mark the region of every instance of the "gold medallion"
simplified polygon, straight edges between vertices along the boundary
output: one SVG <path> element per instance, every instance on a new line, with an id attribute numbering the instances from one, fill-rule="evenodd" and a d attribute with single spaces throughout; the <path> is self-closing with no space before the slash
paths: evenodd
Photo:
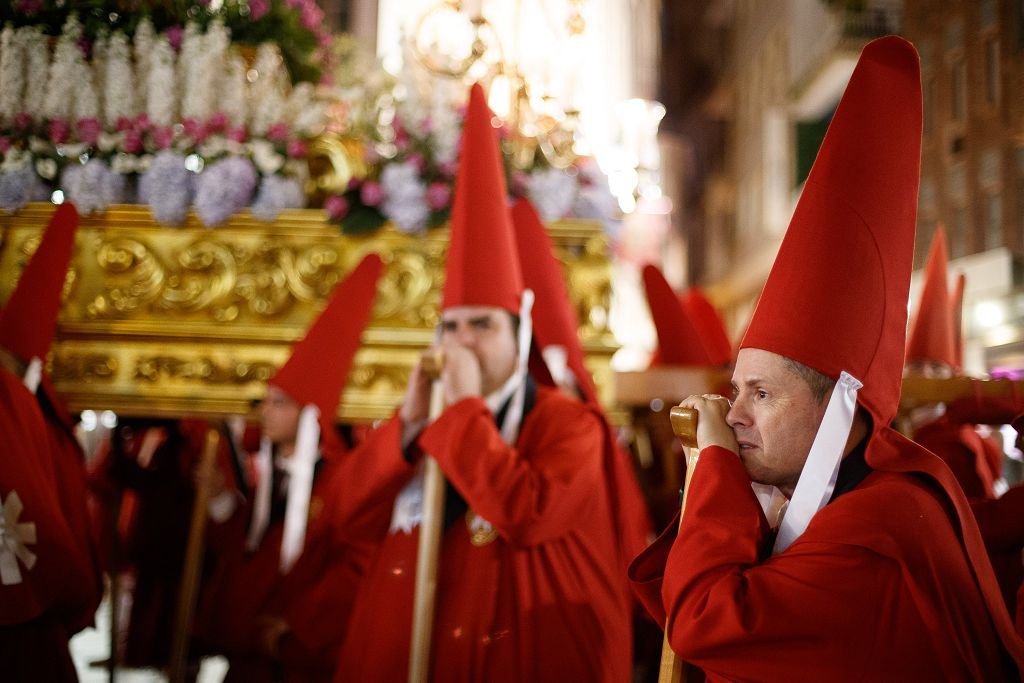
<path id="1" fill-rule="evenodd" d="M 468 509 L 465 519 L 471 542 L 474 546 L 479 547 L 485 546 L 491 543 L 498 537 L 498 533 L 490 523 L 472 511 Z"/>

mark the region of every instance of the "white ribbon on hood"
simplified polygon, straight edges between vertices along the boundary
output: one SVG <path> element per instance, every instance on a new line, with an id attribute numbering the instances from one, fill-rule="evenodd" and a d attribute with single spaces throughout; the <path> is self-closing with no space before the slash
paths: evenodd
<path id="1" fill-rule="evenodd" d="M 843 370 L 836 383 L 797 484 L 781 522 L 773 550 L 773 555 L 782 552 L 805 531 L 814 515 L 827 504 L 833 493 L 840 466 L 856 413 L 857 393 L 864 384 Z"/>

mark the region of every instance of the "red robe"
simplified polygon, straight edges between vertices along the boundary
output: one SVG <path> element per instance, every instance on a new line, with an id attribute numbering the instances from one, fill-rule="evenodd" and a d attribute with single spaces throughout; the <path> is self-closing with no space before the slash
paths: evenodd
<path id="1" fill-rule="evenodd" d="M 18 525 L 34 524 L 35 541 L 31 540 L 31 531 L 23 526 L 17 530 L 23 546 L 36 557 L 34 565 L 28 569 L 22 559 L 15 559 L 21 580 L 0 581 L 0 660 L 5 680 L 76 680 L 67 645 L 70 628 L 78 620 L 83 599 L 91 594 L 92 586 L 81 577 L 88 567 L 80 563 L 77 546 L 62 512 L 53 481 L 53 456 L 45 422 L 35 398 L 14 374 L 0 367 L 0 441 L 3 451 L 3 464 L 0 468 L 0 502 Z M 16 500 L 20 500 L 21 510 L 15 516 Z M 15 543 L 9 537 L 4 545 Z M 9 528 L 0 537 L 11 533 Z"/>
<path id="2" fill-rule="evenodd" d="M 703 669 L 710 680 L 1015 680 L 1021 675 L 1011 656 L 1022 658 L 1023 644 L 1010 632 L 1007 616 L 992 611 L 991 578 L 977 579 L 961 543 L 960 524 L 943 489 L 921 475 L 874 470 L 856 487 L 819 511 L 806 530 L 785 552 L 769 557 L 772 535 L 740 459 L 728 450 L 713 446 L 702 451 L 687 498 L 685 532 L 677 536 L 675 523 L 634 562 L 631 573 L 636 591 L 654 616 L 667 625 L 670 642 L 684 660 Z M 885 460 L 905 455 L 910 463 L 927 454 L 884 429 L 872 437 Z"/>
<path id="3" fill-rule="evenodd" d="M 966 495 L 976 518 L 1005 602 L 1011 614 L 1015 614 L 1018 589 L 1024 581 L 1024 564 L 1021 554 L 1024 549 L 1024 487 L 1018 486 L 1008 491 L 1000 498 L 995 497 L 992 484 L 999 475 L 998 465 L 1003 451 L 991 440 L 983 439 L 975 429 L 975 424 L 1009 424 L 1024 408 L 1024 403 L 1011 399 L 979 399 L 963 400 L 950 404 L 942 417 L 918 429 L 913 440 L 940 457 L 950 468 Z"/>
<path id="4" fill-rule="evenodd" d="M 221 531 L 223 539 L 217 565 L 197 618 L 197 631 L 202 640 L 227 656 L 230 662 L 228 680 L 260 682 L 275 680 L 275 671 L 281 671 L 285 680 L 331 681 L 351 606 L 371 552 L 369 544 L 351 540 L 330 523 L 336 516 L 333 510 L 344 477 L 352 475 L 343 465 L 349 454 L 327 457 L 316 476 L 311 494 L 309 519 L 302 553 L 286 575 L 279 568 L 284 519 L 272 520 L 258 549 L 250 554 L 244 549 L 249 520 L 249 507 L 238 510 Z M 264 652 L 260 639 L 261 622 L 266 617 L 285 619 L 291 630 L 279 641 L 279 657 L 274 661 Z"/>
<path id="5" fill-rule="evenodd" d="M 42 396 L 43 411 L 47 426 L 47 434 L 51 444 L 54 476 L 60 505 L 72 535 L 76 564 L 80 569 L 82 593 L 69 617 L 68 630 L 73 634 L 93 624 L 95 613 L 102 599 L 104 591 L 100 558 L 96 542 L 97 535 L 92 525 L 92 519 L 88 509 L 88 483 L 85 466 L 85 455 L 73 431 L 73 421 L 62 401 L 53 388 L 48 377 L 44 375 L 40 388 Z"/>
<path id="6" fill-rule="evenodd" d="M 622 587 L 613 515 L 602 448 L 603 432 L 599 418 L 585 406 L 550 389 L 538 388 L 536 403 L 524 419 L 515 447 L 504 444 L 484 400 L 470 397 L 451 406 L 417 438 L 420 446 L 436 458 L 452 486 L 475 513 L 492 523 L 498 538 L 480 547 L 473 545 L 465 518 L 455 519 L 445 532 L 440 558 L 430 680 L 456 683 L 460 681 L 623 681 L 629 678 L 631 633 L 628 601 Z M 418 526 L 409 533 L 400 530 L 385 535 L 374 565 L 361 588 L 334 681 L 401 681 L 407 678 Z M 377 513 L 366 513 L 366 528 L 384 533 L 396 493 L 415 471 L 400 453 L 400 422 L 395 418 L 374 434 L 358 453 L 366 467 L 362 500 L 376 502 Z"/>

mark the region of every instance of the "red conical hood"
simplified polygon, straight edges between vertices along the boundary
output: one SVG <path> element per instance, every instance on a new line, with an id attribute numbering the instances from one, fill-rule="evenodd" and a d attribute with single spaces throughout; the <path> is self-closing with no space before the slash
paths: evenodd
<path id="1" fill-rule="evenodd" d="M 674 291 L 656 266 L 648 264 L 643 268 L 643 277 L 647 299 L 658 338 L 658 349 L 650 365 L 711 366 L 715 365 L 701 338 L 698 325 L 694 322 Z"/>
<path id="2" fill-rule="evenodd" d="M 732 359 L 732 346 L 723 322 L 718 312 L 698 287 L 690 287 L 681 298 L 681 302 L 689 313 L 692 321 L 696 324 L 701 338 L 704 343 L 713 365 L 728 365 Z"/>
<path id="3" fill-rule="evenodd" d="M 451 218 L 451 230 L 442 300 L 442 310 L 459 306 L 490 306 L 502 308 L 514 314 L 519 315 L 523 282 L 515 247 L 503 166 L 496 131 L 491 122 L 494 116 L 487 105 L 482 87 L 475 83 L 471 89 L 462 135 L 460 159 L 456 180 Z"/>
<path id="4" fill-rule="evenodd" d="M 0 345 L 26 363 L 36 356 L 44 360 L 51 347 L 61 302 L 61 295 L 79 221 L 78 212 L 72 203 L 67 202 L 57 207 L 43 235 L 39 245 L 23 272 L 15 289 L 0 312 Z"/>
<path id="5" fill-rule="evenodd" d="M 963 366 L 963 301 L 965 286 L 965 277 L 963 273 L 959 273 L 957 277 L 953 291 L 951 295 L 951 306 L 953 326 L 954 365 L 957 371 L 962 370 Z"/>
<path id="6" fill-rule="evenodd" d="M 924 280 L 917 312 L 912 324 L 906 354 L 906 361 L 928 360 L 940 362 L 955 367 L 957 363 L 954 335 L 954 321 L 947 278 L 948 263 L 946 238 L 944 228 L 939 224 L 935 232 L 927 260 Z"/>
<path id="7" fill-rule="evenodd" d="M 579 323 L 570 298 L 560 263 L 555 255 L 551 240 L 534 208 L 527 200 L 521 199 L 514 204 L 511 211 L 520 265 L 525 286 L 533 290 L 535 297 L 533 312 L 534 338 L 541 349 L 554 344 L 566 348 L 568 367 L 572 370 L 586 401 L 597 401 L 597 393 L 593 381 L 584 364 L 584 354 L 579 338 Z"/>
<path id="8" fill-rule="evenodd" d="M 382 261 L 377 254 L 368 254 L 358 265 L 334 290 L 326 307 L 308 330 L 304 338 L 293 347 L 290 358 L 268 382 L 284 391 L 300 405 L 314 404 L 319 408 L 323 435 L 328 433 L 328 427 L 334 423 L 339 402 L 364 329 L 368 323 L 377 291 L 377 283 L 383 269 Z"/>
<path id="9" fill-rule="evenodd" d="M 920 163 L 921 127 L 921 97 L 919 57 L 911 44 L 896 36 L 870 42 L 864 49 L 820 149 L 741 346 L 762 349 L 796 360 L 835 379 L 845 370 L 864 383 L 858 399 L 876 418 L 876 425 L 887 424 L 895 413 L 899 397 L 904 356 L 908 293 L 912 263 Z"/>

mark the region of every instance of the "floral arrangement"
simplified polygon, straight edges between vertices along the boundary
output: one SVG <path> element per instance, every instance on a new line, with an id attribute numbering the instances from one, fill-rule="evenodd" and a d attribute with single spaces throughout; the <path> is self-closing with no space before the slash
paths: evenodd
<path id="1" fill-rule="evenodd" d="M 101 211 L 114 202 L 147 203 L 158 223 L 179 225 L 193 209 L 205 225 L 216 226 L 247 206 L 254 217 L 272 221 L 282 209 L 306 207 L 310 176 L 307 151 L 323 135 L 347 139 L 359 170 L 346 179 L 347 185 L 311 197 L 346 234 L 370 233 L 390 221 L 401 231 L 415 233 L 443 224 L 449 217 L 466 87 L 453 81 L 416 81 L 411 69 L 396 80 L 346 35 L 332 40 L 323 30 L 323 15 L 313 0 L 85 0 L 17 0 L 0 14 L 0 211 L 15 212 L 28 202 L 51 199 L 59 191 L 85 213 Z M 591 158 L 579 159 L 568 168 L 553 168 L 539 156 L 525 169 L 512 164 L 512 135 L 502 128 L 509 192 L 530 198 L 546 221 L 571 216 L 608 220 L 617 213 L 606 179 Z"/>
<path id="2" fill-rule="evenodd" d="M 70 12 L 54 40 L 41 25 L 5 25 L 0 32 L 0 210 L 11 212 L 58 189 L 86 213 L 103 210 L 113 202 L 138 201 L 149 203 L 158 222 L 179 223 L 192 205 L 206 225 L 217 225 L 239 209 L 253 204 L 255 214 L 272 220 L 280 209 L 303 206 L 307 142 L 323 131 L 326 107 L 309 81 L 293 85 L 277 42 L 263 42 L 247 55 L 238 50 L 227 24 L 216 17 L 205 25 L 189 21 L 177 32 L 173 26 L 160 32 L 146 15 L 134 22 L 131 36 L 119 28 L 97 32 L 90 41 L 77 12 Z M 20 2 L 26 13 L 43 3 Z M 255 2 L 248 3 L 250 15 L 261 6 Z M 279 10 L 287 4 L 268 3 Z"/>

